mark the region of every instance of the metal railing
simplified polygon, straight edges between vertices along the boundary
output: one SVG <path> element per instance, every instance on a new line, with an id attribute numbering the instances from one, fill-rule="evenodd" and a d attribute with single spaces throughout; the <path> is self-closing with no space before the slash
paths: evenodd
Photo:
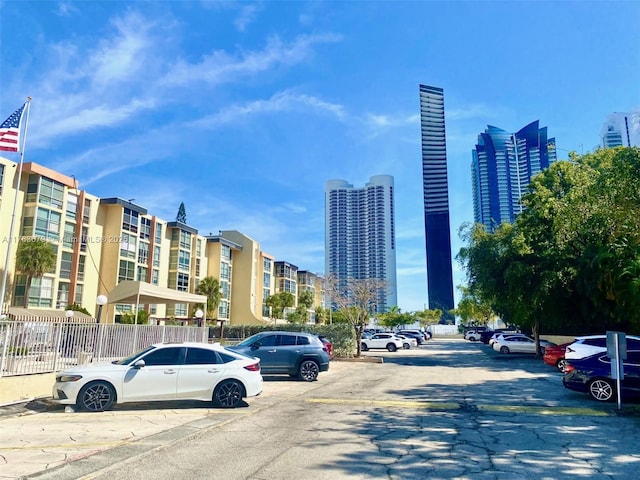
<path id="1" fill-rule="evenodd" d="M 141 325 L 81 323 L 42 321 L 1 321 L 0 326 L 0 377 L 52 372 L 71 366 L 89 363 L 107 362 L 123 358 L 154 343 L 188 341 L 206 343 L 208 339 L 208 328 L 191 326 Z"/>

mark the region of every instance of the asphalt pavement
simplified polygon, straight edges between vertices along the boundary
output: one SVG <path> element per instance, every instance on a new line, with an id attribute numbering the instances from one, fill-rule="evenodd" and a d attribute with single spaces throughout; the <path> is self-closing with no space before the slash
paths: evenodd
<path id="1" fill-rule="evenodd" d="M 626 405 L 619 412 L 614 404 L 599 404 L 582 395 L 562 389 L 559 373 L 529 356 L 499 355 L 482 345 L 456 340 L 434 340 L 416 350 L 393 352 L 367 352 L 367 356 L 384 356 L 384 364 L 335 361 L 317 382 L 307 383 L 281 377 L 265 378 L 265 390 L 260 397 L 249 399 L 245 406 L 234 410 L 217 409 L 201 402 L 167 402 L 155 405 L 124 404 L 102 413 L 71 412 L 44 399 L 0 408 L 0 479 L 172 479 L 179 478 L 274 479 L 302 478 L 325 479 L 493 479 L 635 479 L 640 462 L 639 407 Z M 251 455 L 238 459 L 238 445 L 251 445 Z M 167 469 L 164 460 L 169 456 L 181 465 Z M 282 427 L 309 424 L 306 430 Z M 221 456 L 210 457 L 212 443 Z M 255 425 L 259 423 L 262 435 L 256 436 Z"/>

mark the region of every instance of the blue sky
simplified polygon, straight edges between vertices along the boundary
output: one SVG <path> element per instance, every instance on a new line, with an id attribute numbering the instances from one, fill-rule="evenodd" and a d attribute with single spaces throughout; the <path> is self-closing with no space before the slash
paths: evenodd
<path id="1" fill-rule="evenodd" d="M 185 202 L 188 224 L 205 234 L 236 228 L 260 243 L 263 250 L 308 271 L 324 272 L 324 182 L 329 179 L 343 179 L 362 187 L 372 175 L 389 174 L 395 176 L 398 283 L 398 304 L 403 311 L 420 310 L 427 304 L 426 268 L 421 172 L 418 84 L 444 87 L 453 255 L 461 248 L 458 226 L 473 219 L 470 179 L 471 149 L 488 123 L 514 132 L 536 119 L 555 137 L 561 159 L 571 150 L 587 152 L 595 147 L 606 115 L 640 106 L 640 2 L 591 1 L 308 2 L 102 1 L 0 1 L 0 117 L 6 118 L 29 97 L 33 97 L 24 160 L 36 162 L 77 178 L 82 188 L 97 196 L 130 199 L 161 218 L 174 221 L 180 202 Z M 454 259 L 454 284 L 463 284 L 464 274 Z"/>

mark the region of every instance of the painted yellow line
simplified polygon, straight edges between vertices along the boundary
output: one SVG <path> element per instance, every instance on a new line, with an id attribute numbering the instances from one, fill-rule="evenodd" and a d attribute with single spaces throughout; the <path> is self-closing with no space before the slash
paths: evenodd
<path id="1" fill-rule="evenodd" d="M 571 415 L 594 416 L 608 416 L 613 414 L 610 411 L 591 408 L 577 407 L 564 407 L 560 406 L 556 407 L 537 406 L 517 405 L 468 405 L 481 411 L 494 412 L 525 413 L 541 415 Z M 439 402 L 409 401 L 381 401 L 363 399 L 361 400 L 353 399 L 317 398 L 304 400 L 308 403 L 353 405 L 366 406 L 411 408 L 439 410 L 456 410 L 466 408 L 462 404 Z"/>

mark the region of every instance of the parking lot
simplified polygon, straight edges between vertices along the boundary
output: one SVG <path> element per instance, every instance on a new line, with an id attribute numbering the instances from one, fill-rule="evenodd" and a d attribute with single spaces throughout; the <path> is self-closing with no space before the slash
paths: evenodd
<path id="1" fill-rule="evenodd" d="M 70 413 L 41 401 L 29 407 L 22 406 L 0 417 L 2 467 L 0 478 L 152 478 L 214 478 L 242 479 L 257 478 L 461 478 L 538 478 L 633 478 L 640 463 L 640 447 L 638 406 L 626 406 L 619 412 L 614 404 L 600 404 L 562 387 L 560 373 L 530 355 L 499 355 L 482 344 L 450 339 L 435 339 L 416 350 L 366 352 L 366 356 L 383 357 L 384 363 L 336 362 L 313 383 L 295 381 L 286 377 L 266 376 L 263 395 L 249 400 L 247 407 L 229 411 L 186 402 L 149 407 L 137 404 L 116 406 L 112 411 L 97 414 Z M 251 455 L 238 454 L 249 448 Z"/>

